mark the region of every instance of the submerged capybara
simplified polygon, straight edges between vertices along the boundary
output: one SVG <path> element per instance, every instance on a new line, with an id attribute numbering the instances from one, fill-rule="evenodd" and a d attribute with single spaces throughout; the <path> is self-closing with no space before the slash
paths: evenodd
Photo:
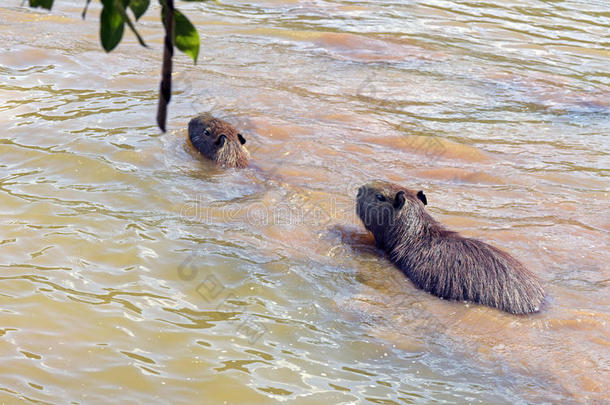
<path id="1" fill-rule="evenodd" d="M 194 147 L 202 153 L 207 158 L 224 167 L 233 167 L 242 168 L 247 166 L 249 158 L 249 151 L 243 146 L 246 142 L 245 138 L 240 134 L 234 126 L 227 122 L 220 119 L 215 118 L 208 113 L 204 113 L 197 116 L 190 121 L 188 126 L 189 138 Z"/>
<path id="2" fill-rule="evenodd" d="M 363 185 L 358 191 L 356 211 L 365 226 L 374 236 L 377 246 L 385 250 L 391 260 L 420 288 L 444 299 L 470 301 L 497 308 L 513 314 L 526 314 L 540 311 L 544 297 L 544 292 L 538 279 L 518 261 L 507 253 L 481 241 L 464 237 L 447 229 L 429 215 L 424 206 L 428 203 L 423 191 L 416 192 L 392 183 L 376 180 Z"/>

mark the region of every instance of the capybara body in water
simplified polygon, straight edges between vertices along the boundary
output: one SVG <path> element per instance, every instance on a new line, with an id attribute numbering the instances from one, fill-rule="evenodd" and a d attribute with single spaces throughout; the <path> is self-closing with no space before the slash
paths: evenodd
<path id="1" fill-rule="evenodd" d="M 366 184 L 358 190 L 356 211 L 367 229 L 372 232 L 378 246 L 386 251 L 392 261 L 420 288 L 445 299 L 470 301 L 497 308 L 513 314 L 525 314 L 539 311 L 544 298 L 544 292 L 538 279 L 518 261 L 507 253 L 481 241 L 464 237 L 447 229 L 428 214 L 424 207 L 428 203 L 422 191 L 417 192 L 391 183 L 377 180 Z"/>
<path id="2" fill-rule="evenodd" d="M 247 166 L 249 158 L 249 151 L 243 146 L 247 140 L 228 122 L 215 118 L 208 113 L 203 113 L 190 120 L 188 127 L 190 141 L 196 149 L 209 159 L 224 167 L 235 167 L 242 168 Z"/>

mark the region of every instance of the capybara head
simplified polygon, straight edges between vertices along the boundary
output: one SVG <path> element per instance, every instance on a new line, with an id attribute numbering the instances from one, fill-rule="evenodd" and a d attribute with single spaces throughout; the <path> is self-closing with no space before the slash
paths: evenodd
<path id="1" fill-rule="evenodd" d="M 357 213 L 367 230 L 372 232 L 378 246 L 382 248 L 386 246 L 391 239 L 399 239 L 395 232 L 418 234 L 423 226 L 422 219 L 428 216 L 423 206 L 428 203 L 425 194 L 421 191 L 416 191 L 387 182 L 379 180 L 374 180 L 360 187 L 358 191 L 356 209 Z"/>
<path id="2" fill-rule="evenodd" d="M 202 154 L 216 163 L 224 167 L 243 167 L 247 166 L 249 158 L 249 152 L 244 146 L 246 141 L 242 134 L 240 134 L 234 126 L 227 122 L 213 117 L 208 112 L 197 116 L 190 121 L 188 127 L 190 141 Z"/>

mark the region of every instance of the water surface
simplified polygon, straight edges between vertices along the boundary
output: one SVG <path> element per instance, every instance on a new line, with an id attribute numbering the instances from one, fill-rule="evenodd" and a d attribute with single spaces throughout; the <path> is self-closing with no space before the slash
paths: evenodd
<path id="1" fill-rule="evenodd" d="M 200 30 L 202 46 L 197 66 L 181 53 L 176 58 L 169 133 L 161 134 L 154 123 L 163 33 L 154 8 L 137 24 L 151 48 L 142 49 L 130 33 L 112 54 L 102 53 L 97 33 L 99 4 L 93 3 L 85 22 L 80 17 L 83 1 L 58 1 L 52 13 L 21 7 L 18 0 L 0 6 L 0 156 L 0 323 L 0 402 L 101 403 L 113 397 L 122 402 L 271 404 L 408 403 L 607 403 L 610 399 L 610 252 L 609 246 L 610 8 L 602 1 L 363 1 L 230 1 L 178 4 Z M 542 279 L 549 296 L 543 313 L 519 318 L 480 306 L 443 301 L 418 290 L 377 251 L 354 214 L 355 188 L 373 177 L 386 179 L 426 191 L 431 215 L 467 236 L 481 238 L 514 254 Z M 221 170 L 204 161 L 187 145 L 185 128 L 190 117 L 207 110 L 241 127 L 252 155 L 252 166 L 244 170 Z"/>

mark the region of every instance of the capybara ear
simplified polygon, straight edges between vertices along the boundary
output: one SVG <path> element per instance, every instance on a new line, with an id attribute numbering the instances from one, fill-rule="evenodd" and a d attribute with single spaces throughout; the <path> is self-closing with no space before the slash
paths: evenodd
<path id="1" fill-rule="evenodd" d="M 393 205 L 395 209 L 399 210 L 404 206 L 405 202 L 405 193 L 404 191 L 400 191 L 396 193 L 394 200 Z"/>
<path id="2" fill-rule="evenodd" d="M 221 134 L 215 144 L 220 148 L 222 148 L 224 145 L 227 138 L 225 134 Z"/>
<path id="3" fill-rule="evenodd" d="M 417 198 L 425 205 L 427 205 L 427 199 L 424 193 L 421 190 L 417 192 Z"/>
<path id="4" fill-rule="evenodd" d="M 238 133 L 238 138 L 241 144 L 244 145 L 246 143 L 246 139 L 241 135 L 243 134 Z"/>

